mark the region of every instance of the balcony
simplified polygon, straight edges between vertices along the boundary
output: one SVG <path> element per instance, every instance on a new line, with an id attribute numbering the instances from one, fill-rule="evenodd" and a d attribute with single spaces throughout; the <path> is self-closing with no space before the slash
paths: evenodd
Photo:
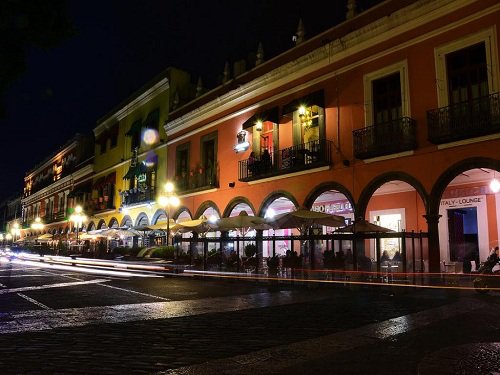
<path id="1" fill-rule="evenodd" d="M 482 136 L 488 135 L 500 132 L 500 93 L 496 93 L 491 95 L 460 103 L 449 106 L 427 111 L 428 139 L 432 144 L 441 144 Z"/>
<path id="2" fill-rule="evenodd" d="M 181 176 L 176 176 L 175 181 L 176 188 L 179 194 L 187 194 L 210 189 L 218 187 L 218 182 L 217 173 L 212 172 L 208 172 L 201 169 L 197 171 L 191 171 L 188 177 L 187 173 L 185 173 Z"/>
<path id="3" fill-rule="evenodd" d="M 239 162 L 239 170 L 238 177 L 239 181 L 246 182 L 300 171 L 307 170 L 323 166 L 331 165 L 331 157 L 332 141 L 321 139 L 279 150 L 272 151 L 270 161 L 256 160 L 250 165 L 248 159 Z"/>
<path id="4" fill-rule="evenodd" d="M 359 159 L 365 159 L 387 155 L 412 150 L 416 148 L 416 125 L 414 119 L 407 117 L 403 117 L 392 121 L 367 127 L 353 131 L 354 152 L 354 156 Z"/>
<path id="5" fill-rule="evenodd" d="M 129 189 L 131 190 L 126 190 L 121 193 L 122 202 L 121 203 L 122 206 L 127 206 L 145 203 L 155 201 L 156 197 L 155 187 L 149 187 L 143 190 L 135 188 Z"/>

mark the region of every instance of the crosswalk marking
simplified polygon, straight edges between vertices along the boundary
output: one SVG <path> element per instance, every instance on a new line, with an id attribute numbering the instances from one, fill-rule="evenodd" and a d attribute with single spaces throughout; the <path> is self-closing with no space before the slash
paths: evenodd
<path id="1" fill-rule="evenodd" d="M 283 305 L 318 300 L 326 298 L 325 296 L 308 295 L 303 293 L 296 293 L 287 291 L 272 293 L 262 293 L 225 297 L 208 298 L 195 300 L 190 300 L 102 306 L 45 310 L 33 310 L 9 313 L 7 317 L 0 321 L 0 334 L 15 333 L 53 329 L 63 327 L 76 327 L 97 324 L 120 323 L 134 321 L 165 319 L 211 313 L 216 313 Z"/>
<path id="2" fill-rule="evenodd" d="M 70 287 L 79 285 L 92 284 L 107 282 L 110 280 L 104 279 L 94 279 L 94 280 L 63 283 L 48 284 L 37 286 L 22 287 L 16 288 L 4 289 L 0 289 L 0 294 L 16 293 L 20 292 L 24 292 L 28 291 L 46 289 L 55 288 Z"/>

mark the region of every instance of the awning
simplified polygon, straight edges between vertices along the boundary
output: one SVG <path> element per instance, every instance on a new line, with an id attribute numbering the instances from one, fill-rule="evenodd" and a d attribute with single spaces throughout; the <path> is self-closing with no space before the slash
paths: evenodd
<path id="1" fill-rule="evenodd" d="M 123 179 L 131 179 L 147 172 L 147 168 L 142 161 L 135 166 L 130 166 L 129 170 L 127 172 L 124 176 Z"/>
<path id="2" fill-rule="evenodd" d="M 144 125 L 146 128 L 158 130 L 159 122 L 159 108 L 155 109 L 149 113 L 144 123 Z"/>
<path id="3" fill-rule="evenodd" d="M 310 106 L 315 105 L 322 107 L 324 107 L 324 90 L 320 90 L 310 94 L 294 100 L 283 106 L 282 113 L 287 114 L 296 111 L 300 105 Z"/>
<path id="4" fill-rule="evenodd" d="M 132 124 L 130 128 L 125 134 L 127 136 L 132 136 L 140 132 L 142 128 L 142 122 L 139 118 L 139 120 L 137 120 Z"/>
<path id="5" fill-rule="evenodd" d="M 276 107 L 257 113 L 251 117 L 242 124 L 242 129 L 246 129 L 254 126 L 257 120 L 261 120 L 263 122 L 269 121 L 274 123 L 278 123 L 279 119 L 278 114 L 278 107 Z"/>

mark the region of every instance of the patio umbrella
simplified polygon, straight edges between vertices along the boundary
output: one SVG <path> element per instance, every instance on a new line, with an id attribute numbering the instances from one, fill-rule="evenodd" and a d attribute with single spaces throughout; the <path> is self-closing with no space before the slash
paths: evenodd
<path id="1" fill-rule="evenodd" d="M 199 234 L 203 234 L 207 232 L 218 230 L 212 225 L 211 225 L 207 218 L 203 215 L 197 219 L 184 221 L 176 224 L 178 228 L 177 232 L 183 233 L 194 232 Z"/>
<path id="2" fill-rule="evenodd" d="M 137 236 L 141 236 L 141 235 L 138 231 L 128 228 L 108 228 L 110 229 L 105 229 L 100 231 L 98 234 L 104 236 L 114 238 L 124 238 Z"/>
<path id="3" fill-rule="evenodd" d="M 52 239 L 53 237 L 53 235 L 49 233 L 44 233 L 46 234 L 41 235 L 36 238 L 39 241 L 48 241 Z"/>
<path id="4" fill-rule="evenodd" d="M 356 265 L 358 261 L 356 234 L 359 233 L 363 233 L 367 234 L 372 233 L 394 233 L 394 231 L 388 228 L 373 224 L 362 218 L 358 218 L 351 224 L 347 226 L 340 228 L 335 231 L 342 232 L 353 233 L 354 237 L 352 241 L 353 247 L 353 260 Z M 380 257 L 380 244 L 377 239 L 376 244 L 377 259 L 381 258 Z M 377 272 L 381 271 L 380 270 L 380 264 L 377 260 Z M 364 255 L 362 259 L 368 259 Z M 370 267 L 369 263 L 368 261 L 368 267 Z M 362 264 L 361 267 L 365 267 Z"/>
<path id="5" fill-rule="evenodd" d="M 86 232 L 79 235 L 79 239 L 84 240 L 95 240 L 101 238 L 107 238 L 107 236 L 99 233 L 95 234 L 91 234 Z"/>
<path id="6" fill-rule="evenodd" d="M 245 210 L 243 210 L 236 216 L 218 219 L 215 226 L 211 225 L 213 229 L 217 228 L 217 229 L 222 231 L 227 230 L 236 230 L 240 232 L 244 237 L 251 229 L 262 230 L 270 229 L 271 227 L 266 221 L 265 219 L 257 216 L 249 216 Z"/>
<path id="7" fill-rule="evenodd" d="M 297 210 L 277 215 L 267 221 L 274 229 L 280 229 L 297 228 L 301 234 L 305 234 L 310 227 L 314 225 L 319 225 L 333 227 L 345 226 L 345 219 L 341 216 L 314 211 L 303 208 L 296 209 Z"/>
<path id="8" fill-rule="evenodd" d="M 394 231 L 388 228 L 383 227 L 375 224 L 373 224 L 362 218 L 358 218 L 351 224 L 347 226 L 340 228 L 336 230 L 337 232 L 360 233 L 393 233 Z"/>

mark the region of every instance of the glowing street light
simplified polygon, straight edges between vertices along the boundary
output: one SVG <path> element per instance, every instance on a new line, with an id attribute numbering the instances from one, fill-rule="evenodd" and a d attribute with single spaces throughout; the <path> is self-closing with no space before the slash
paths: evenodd
<path id="1" fill-rule="evenodd" d="M 79 238 L 79 229 L 82 225 L 87 219 L 85 215 L 83 214 L 83 210 L 81 206 L 77 205 L 74 212 L 70 217 L 70 219 L 74 224 L 76 228 L 76 240 L 78 246 Z"/>
<path id="2" fill-rule="evenodd" d="M 34 230 L 43 230 L 44 226 L 44 224 L 42 222 L 40 217 L 36 217 L 34 222 L 31 224 L 31 228 Z"/>
<path id="3" fill-rule="evenodd" d="M 17 237 L 19 237 L 21 232 L 18 222 L 14 222 L 13 225 L 12 229 L 11 227 L 11 232 L 13 240 L 13 242 L 15 242 Z"/>
<path id="4" fill-rule="evenodd" d="M 167 218 L 167 246 L 169 245 L 170 231 L 170 207 L 177 207 L 181 204 L 179 198 L 175 194 L 175 185 L 171 182 L 167 182 L 165 185 L 165 195 L 158 196 L 158 204 L 164 208 L 166 212 Z"/>

